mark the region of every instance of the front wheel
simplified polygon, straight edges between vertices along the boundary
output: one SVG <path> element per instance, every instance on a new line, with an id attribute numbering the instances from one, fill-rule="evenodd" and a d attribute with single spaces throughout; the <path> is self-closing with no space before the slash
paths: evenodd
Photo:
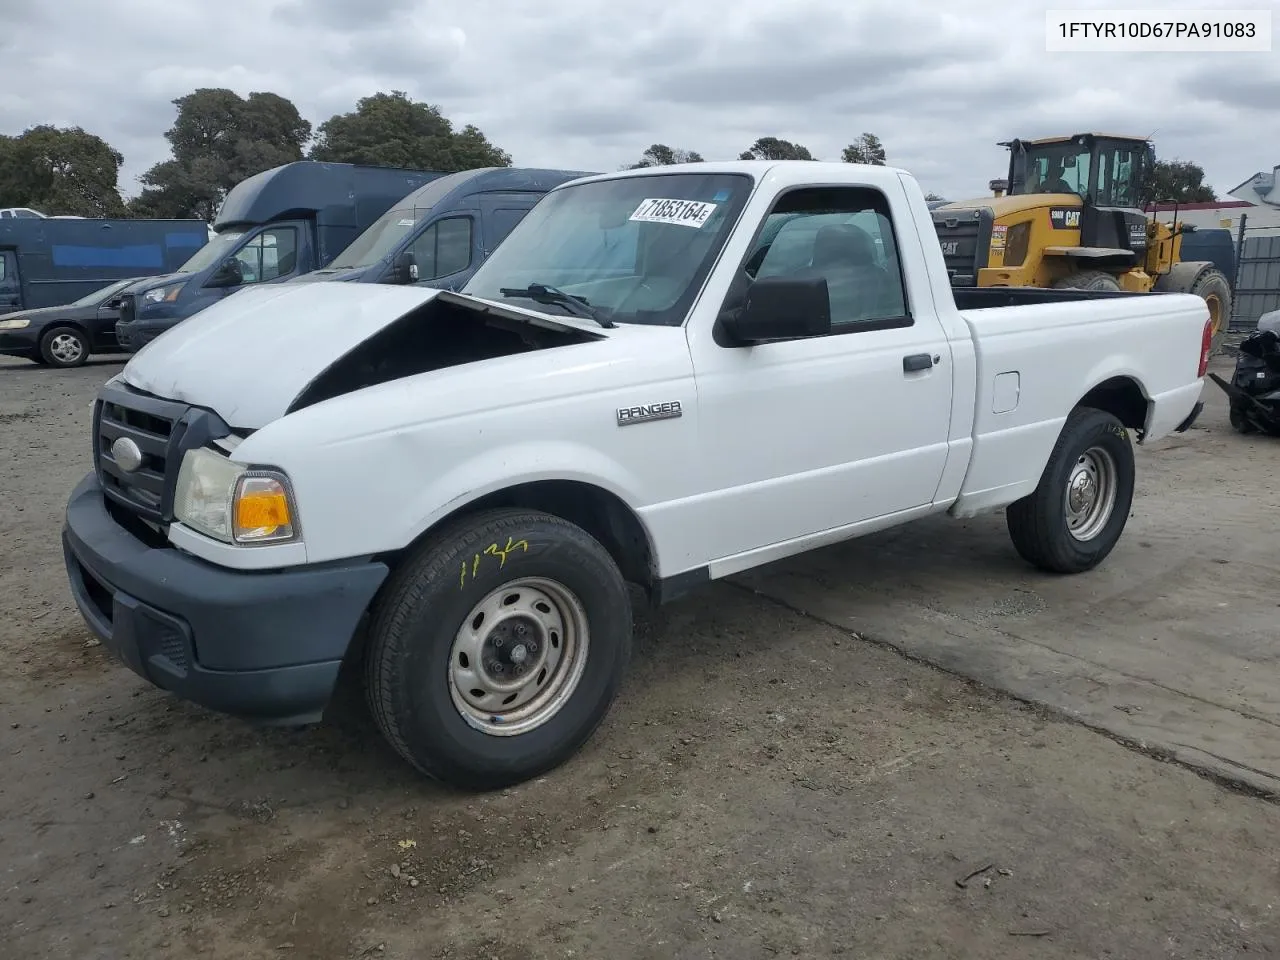
<path id="1" fill-rule="evenodd" d="M 82 366 L 86 361 L 90 352 L 90 346 L 87 338 L 83 332 L 76 328 L 64 325 L 55 327 L 49 330 L 41 337 L 39 349 L 42 359 L 47 365 L 59 368 L 68 368 Z"/>
<path id="2" fill-rule="evenodd" d="M 1135 477 L 1134 453 L 1125 427 L 1113 414 L 1084 406 L 1070 413 L 1034 493 L 1012 504 L 1006 512 L 1007 526 L 1016 551 L 1028 562 L 1044 570 L 1057 573 L 1080 573 L 1096 567 L 1113 550 L 1126 524 L 1133 497 Z"/>
<path id="3" fill-rule="evenodd" d="M 628 663 L 632 639 L 631 606 L 627 586 L 609 553 L 587 532 L 557 517 L 535 511 L 504 509 L 475 514 L 431 537 L 394 575 L 374 608 L 364 680 L 372 712 L 384 735 L 400 755 L 424 774 L 464 789 L 497 789 L 533 778 L 563 763 L 587 741 L 608 712 Z"/>

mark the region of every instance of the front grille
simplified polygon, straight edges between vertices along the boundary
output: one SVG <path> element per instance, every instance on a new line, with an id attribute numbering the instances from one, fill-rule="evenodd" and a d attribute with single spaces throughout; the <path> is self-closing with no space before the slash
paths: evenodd
<path id="1" fill-rule="evenodd" d="M 957 211 L 935 210 L 932 215 L 936 232 L 943 251 L 944 262 L 953 286 L 973 287 L 977 284 L 978 271 L 988 266 L 993 213 L 986 207 L 973 210 L 961 210 Z"/>
<path id="2" fill-rule="evenodd" d="M 105 495 L 130 513 L 156 524 L 168 524 L 172 519 L 173 499 L 178 470 L 185 452 L 231 433 L 225 424 L 210 412 L 181 403 L 157 398 L 133 389 L 122 383 L 112 382 L 102 387 L 94 409 L 94 466 Z M 118 461 L 112 446 L 121 440 L 132 441 L 141 453 L 141 463 L 130 471 Z"/>

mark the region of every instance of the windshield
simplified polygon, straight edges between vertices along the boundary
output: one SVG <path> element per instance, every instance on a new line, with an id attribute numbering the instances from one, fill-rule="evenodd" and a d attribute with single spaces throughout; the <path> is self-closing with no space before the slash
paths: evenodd
<path id="1" fill-rule="evenodd" d="M 448 194 L 465 182 L 473 179 L 486 168 L 461 171 L 438 177 L 404 197 L 396 208 L 388 211 L 357 237 L 347 248 L 340 252 L 327 269 L 331 271 L 371 266 L 393 252 Z"/>
<path id="2" fill-rule="evenodd" d="M 195 273 L 201 271 L 215 263 L 219 263 L 229 255 L 232 249 L 244 235 L 244 231 L 230 231 L 221 233 L 202 247 L 185 262 L 176 272 L 181 273 Z"/>
<path id="3" fill-rule="evenodd" d="M 400 244 L 433 209 L 429 207 L 402 207 L 390 211 L 363 232 L 343 251 L 339 254 L 329 266 L 330 271 L 369 266 L 379 261 L 395 250 Z"/>
<path id="4" fill-rule="evenodd" d="M 556 288 L 586 302 L 596 316 L 615 322 L 679 326 L 748 199 L 753 183 L 746 174 L 679 173 L 620 177 L 568 186 L 548 193 L 481 266 L 461 292 L 493 301 L 521 300 L 543 312 L 571 314 L 573 307 L 519 294 L 533 287 Z"/>
<path id="5" fill-rule="evenodd" d="M 136 282 L 136 278 L 121 280 L 98 289 L 87 295 L 71 303 L 70 306 L 91 306 L 96 305 L 114 293 Z"/>
<path id="6" fill-rule="evenodd" d="M 1085 198 L 1090 188 L 1091 154 L 1089 146 L 1070 141 L 1060 143 L 1029 145 L 1025 148 L 1024 166 L 1016 183 L 1011 185 L 1010 194 L 1075 193 Z"/>

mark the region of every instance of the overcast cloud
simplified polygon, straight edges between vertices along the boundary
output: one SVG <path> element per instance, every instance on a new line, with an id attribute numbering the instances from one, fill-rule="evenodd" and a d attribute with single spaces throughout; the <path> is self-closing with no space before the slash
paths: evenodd
<path id="1" fill-rule="evenodd" d="M 265 89 L 290 98 L 314 125 L 372 92 L 398 89 L 439 106 L 458 126 L 474 122 L 518 164 L 614 171 L 655 142 L 698 151 L 709 159 L 733 158 L 762 135 L 803 142 L 820 159 L 838 159 L 841 148 L 866 130 L 882 137 L 891 163 L 910 169 L 926 188 L 953 198 L 986 194 L 988 180 L 1005 172 L 1004 138 L 1096 129 L 1154 135 L 1159 156 L 1198 161 L 1221 195 L 1254 173 L 1280 163 L 1280 54 L 1046 54 L 1044 47 L 1044 10 L 1116 6 L 1078 0 L 991 3 L 974 0 L 663 0 L 545 0 L 529 7 L 510 0 L 3 0 L 0 56 L 0 132 L 16 133 L 33 124 L 81 125 L 123 152 L 122 191 L 137 193 L 136 176 L 169 153 L 163 134 L 175 118 L 171 100 L 201 86 L 226 86 L 242 94 Z M 1188 8 L 1276 7 L 1260 0 L 1146 3 L 1130 0 L 1125 7 Z"/>

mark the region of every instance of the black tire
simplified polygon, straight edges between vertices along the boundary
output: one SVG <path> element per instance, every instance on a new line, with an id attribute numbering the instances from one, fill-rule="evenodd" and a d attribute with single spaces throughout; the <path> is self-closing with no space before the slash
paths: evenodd
<path id="1" fill-rule="evenodd" d="M 548 513 L 502 508 L 465 517 L 430 538 L 397 569 L 375 603 L 365 661 L 365 689 L 375 721 L 394 749 L 420 772 L 460 789 L 495 790 L 541 775 L 565 762 L 588 740 L 609 711 L 630 660 L 633 616 L 628 588 L 615 562 L 600 543 L 580 528 Z M 575 608 L 585 617 L 587 640 L 580 676 L 557 711 L 533 729 L 504 736 L 484 730 L 484 720 L 465 714 L 454 698 L 466 696 L 452 681 L 455 664 L 454 640 L 478 603 L 502 586 L 526 577 L 543 578 L 569 590 L 581 604 L 577 608 L 544 594 L 561 614 Z M 552 647 L 560 648 L 560 664 L 578 662 L 570 656 L 569 614 L 559 640 L 555 630 L 517 617 L 489 621 L 533 626 L 529 637 L 542 637 L 543 652 L 534 657 L 552 657 Z M 500 639 L 490 628 L 475 649 L 494 653 Z M 474 675 L 493 680 L 484 656 L 475 663 Z M 547 693 L 565 673 L 543 669 Z M 473 665 L 466 653 L 457 654 L 458 668 Z M 505 670 L 524 669 L 522 659 L 506 663 Z M 535 658 L 526 677 L 543 661 Z"/>
<path id="2" fill-rule="evenodd" d="M 1248 419 L 1243 412 L 1236 404 L 1232 404 L 1229 408 L 1229 421 L 1231 426 L 1238 432 L 1242 434 L 1251 434 L 1256 432 L 1256 427 L 1251 420 Z"/>
<path id="3" fill-rule="evenodd" d="M 1009 506 L 1006 512 L 1007 527 L 1016 550 L 1029 563 L 1048 572 L 1072 574 L 1090 570 L 1102 562 L 1118 542 L 1127 521 L 1133 498 L 1135 473 L 1134 454 L 1126 428 L 1114 415 L 1094 408 L 1078 407 L 1069 415 L 1036 489 L 1033 493 Z M 1099 464 L 1109 458 L 1114 498 L 1105 519 L 1099 519 L 1096 530 L 1086 539 L 1078 538 L 1069 528 L 1067 502 L 1068 486 L 1078 466 L 1085 462 L 1087 453 Z"/>
<path id="4" fill-rule="evenodd" d="M 1107 291 L 1120 291 L 1122 288 L 1118 280 L 1112 275 L 1103 271 L 1091 270 L 1085 270 L 1070 275 L 1055 282 L 1052 287 L 1059 289 L 1077 289 Z"/>
<path id="5" fill-rule="evenodd" d="M 50 366 L 60 368 L 69 368 L 81 366 L 86 362 L 90 354 L 90 344 L 87 337 L 81 329 L 67 325 L 60 325 L 49 328 L 41 337 L 39 350 L 43 361 Z"/>

